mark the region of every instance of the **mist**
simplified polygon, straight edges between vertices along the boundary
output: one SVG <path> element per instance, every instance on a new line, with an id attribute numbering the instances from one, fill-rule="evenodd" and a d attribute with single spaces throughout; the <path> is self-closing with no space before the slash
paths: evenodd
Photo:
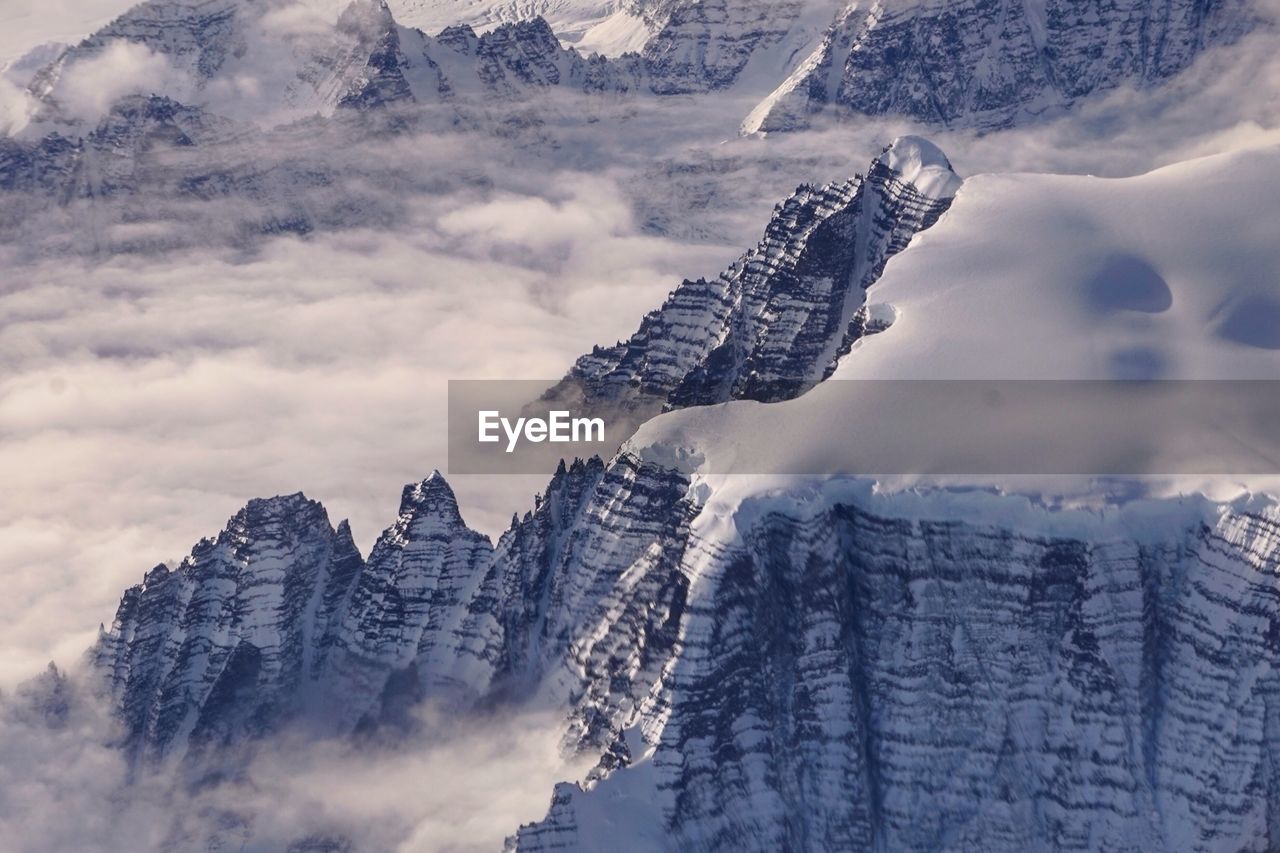
<path id="1" fill-rule="evenodd" d="M 333 520 L 349 518 L 362 551 L 394 520 L 401 486 L 445 466 L 445 387 L 451 378 L 557 378 L 590 346 L 625 338 L 681 279 L 715 275 L 758 239 L 774 206 L 801 182 L 824 182 L 863 172 L 880 148 L 902 132 L 928 135 L 962 173 L 1029 171 L 1125 176 L 1200 155 L 1280 143 L 1280 50 L 1272 33 L 1259 33 L 1229 52 L 1208 54 L 1189 72 L 1160 90 L 1121 89 L 1081 105 L 1076 116 L 986 136 L 869 119 L 832 120 L 801 134 L 739 139 L 735 128 L 753 104 L 736 98 L 564 99 L 503 138 L 466 124 L 390 136 L 355 134 L 335 123 L 265 134 L 235 132 L 196 153 L 158 151 L 173 174 L 199 167 L 206 152 L 224 173 L 258 181 L 254 192 L 193 202 L 153 185 L 145 192 L 56 204 L 38 195 L 6 197 L 0 257 L 0 469 L 6 473 L 0 499 L 0 684 L 10 690 L 49 662 L 74 663 L 110 619 L 122 591 L 158 562 L 175 563 L 251 498 L 302 491 L 325 504 Z M 246 777 L 212 786 L 182 808 L 193 824 L 175 829 L 171 778 L 129 781 L 101 703 L 88 696 L 58 728 L 6 711 L 0 722 L 0 834 L 23 850 L 148 849 L 182 831 L 201 838 L 216 830 L 273 850 L 305 833 L 328 833 L 385 850 L 493 849 L 520 823 L 543 815 L 555 780 L 580 774 L 556 749 L 556 721 L 534 716 L 491 726 L 428 719 L 431 737 L 393 754 L 330 744 L 294 749 L 286 736 L 262 746 Z M 496 537 L 546 483 L 544 477 L 450 477 L 469 525 Z M 301 172 L 327 177 L 281 197 L 277 189 Z M 310 226 L 291 234 L 269 227 L 302 212 Z M 88 81 L 79 94 L 90 111 L 101 94 Z M 145 72 L 147 56 L 120 58 Z"/>

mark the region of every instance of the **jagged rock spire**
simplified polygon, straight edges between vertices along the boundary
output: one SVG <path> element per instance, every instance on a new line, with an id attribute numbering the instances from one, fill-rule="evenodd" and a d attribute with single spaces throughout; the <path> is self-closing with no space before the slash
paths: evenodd
<path id="1" fill-rule="evenodd" d="M 621 407 L 642 413 L 742 399 L 777 401 L 797 396 L 827 376 L 853 343 L 867 332 L 863 291 L 875 283 L 890 258 L 905 247 L 916 233 L 929 227 L 947 208 L 961 182 L 940 150 L 919 137 L 904 137 L 891 143 L 872 163 L 866 175 L 820 187 L 802 186 L 776 209 L 760 243 L 714 280 L 686 281 L 672 292 L 662 307 L 646 316 L 631 340 L 583 356 L 550 397 L 584 397 L 589 407 Z"/>

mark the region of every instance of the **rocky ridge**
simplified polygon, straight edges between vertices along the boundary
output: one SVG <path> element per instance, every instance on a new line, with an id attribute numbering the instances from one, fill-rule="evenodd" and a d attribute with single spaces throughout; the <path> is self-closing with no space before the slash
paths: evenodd
<path id="1" fill-rule="evenodd" d="M 933 125 L 993 130 L 1070 108 L 1077 100 L 1124 85 L 1154 86 L 1185 70 L 1205 50 L 1234 43 L 1264 22 L 1256 9 L 1241 0 L 1215 0 L 1204 5 L 1167 0 L 1133 0 L 1102 6 L 1070 0 L 1020 0 L 1011 4 L 989 0 L 912 0 L 906 3 L 851 3 L 840 13 L 820 43 L 744 123 L 745 132 L 794 130 L 805 126 L 818 113 L 901 116 Z"/>
<path id="2" fill-rule="evenodd" d="M 452 493 L 438 475 L 406 490 L 400 516 L 363 562 L 317 505 L 298 496 L 253 502 L 175 571 L 157 567 L 129 594 L 93 653 L 142 758 L 198 761 L 203 750 L 303 724 L 334 734 L 399 723 L 413 703 L 435 696 L 463 710 L 477 701 L 560 703 L 566 714 L 566 744 L 602 756 L 587 782 L 560 786 L 547 819 L 512 838 L 515 850 L 592 849 L 624 822 L 628 849 L 860 849 L 880 843 L 907 850 L 964 849 L 979 839 L 996 849 L 1267 849 L 1273 844 L 1279 720 L 1280 516 L 1264 502 L 1164 501 L 1101 516 L 1033 508 L 1022 498 L 929 493 L 901 498 L 877 496 L 866 482 L 836 478 L 817 490 L 734 492 L 642 447 L 606 465 L 597 460 L 561 468 L 533 512 L 516 521 L 495 547 L 462 525 Z M 361 713 L 331 712 L 337 695 Z"/>
<path id="3" fill-rule="evenodd" d="M 820 187 L 804 186 L 778 206 L 761 242 L 715 280 L 686 281 L 672 292 L 662 307 L 646 316 L 633 338 L 581 357 L 564 381 L 549 393 L 550 398 L 570 399 L 591 409 L 619 408 L 642 413 L 742 399 L 772 402 L 796 397 L 829 375 L 836 363 L 865 334 L 884 329 L 882 317 L 873 317 L 865 296 L 891 258 L 944 213 L 961 182 L 942 152 L 919 136 L 896 139 L 872 163 L 866 175 Z"/>

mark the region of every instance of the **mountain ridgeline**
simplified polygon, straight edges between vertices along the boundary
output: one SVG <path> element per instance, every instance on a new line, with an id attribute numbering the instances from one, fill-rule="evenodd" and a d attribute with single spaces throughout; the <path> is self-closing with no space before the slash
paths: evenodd
<path id="1" fill-rule="evenodd" d="M 434 36 L 398 23 L 384 0 L 353 0 L 335 21 L 309 18 L 287 0 L 147 0 L 18 81 L 34 100 L 28 127 L 19 134 L 34 140 L 53 132 L 75 139 L 91 131 L 113 104 L 85 103 L 82 81 L 125 58 L 150 62 L 148 80 L 120 94 L 164 95 L 184 104 L 265 128 L 317 114 L 529 100 L 556 88 L 577 93 L 679 95 L 733 90 L 762 100 L 743 126 L 747 131 L 799 129 L 817 112 L 896 116 L 949 126 L 991 129 L 1059 111 L 1085 96 L 1126 84 L 1153 86 L 1185 70 L 1205 50 L 1234 43 L 1267 21 L 1247 0 L 1131 0 L 1101 7 L 1072 0 L 965 1 L 911 0 L 893 4 L 772 2 L 765 0 L 680 0 L 645 10 L 645 17 L 660 22 L 642 50 L 608 58 L 564 47 L 543 18 L 506 23 L 480 35 L 467 25 L 450 26 Z"/>
<path id="2" fill-rule="evenodd" d="M 867 304 L 866 292 L 883 272 L 886 262 L 945 212 L 961 182 L 940 149 L 918 136 L 896 139 L 873 161 L 866 175 L 820 187 L 804 186 L 777 208 L 761 242 L 715 280 L 686 281 L 672 292 L 661 308 L 647 315 L 633 338 L 581 357 L 567 377 L 547 395 L 592 410 L 618 409 L 644 413 L 743 399 L 771 402 L 794 398 L 829 376 L 836 364 L 864 335 L 882 330 L 891 317 Z"/>
<path id="3" fill-rule="evenodd" d="M 561 144 L 556 132 L 594 122 L 625 122 L 638 101 L 694 97 L 734 104 L 726 119 L 735 124 L 740 103 L 746 132 L 800 130 L 820 116 L 881 116 L 955 128 L 996 129 L 1057 115 L 1095 93 L 1126 85 L 1155 86 L 1173 78 L 1206 51 L 1233 43 L 1266 23 L 1244 0 L 1135 0 L 1103 9 L 1068 2 L 835 4 L 730 0 L 645 4 L 654 32 L 641 50 L 607 58 L 564 46 L 544 19 L 504 23 L 484 33 L 454 25 L 432 35 L 399 23 L 383 0 L 353 0 L 334 21 L 314 17 L 314 8 L 288 0 L 146 0 L 79 44 L 51 53 L 46 45 L 4 71 L 5 79 L 25 92 L 26 109 L 0 115 L 0 241 L 33 253 L 67 251 L 91 254 L 147 253 L 209 245 L 251 246 L 273 236 L 402 224 L 411 192 L 439 194 L 441 180 L 484 180 L 478 173 L 444 171 L 407 156 L 395 140 L 406 134 L 480 134 L 486 142 L 542 152 Z M 846 205 L 851 187 L 811 190 L 813 204 Z M 686 386 L 691 400 L 711 393 Z"/>
<path id="4" fill-rule="evenodd" d="M 1122 502 L 1104 512 L 1047 508 L 1017 495 L 940 490 L 893 494 L 859 478 L 771 482 L 708 476 L 692 450 L 640 434 L 611 460 L 562 463 L 533 508 L 494 542 L 466 526 L 456 498 L 439 474 L 404 489 L 398 515 L 365 558 L 321 505 L 300 495 L 252 501 L 175 569 L 159 565 L 126 595 L 89 655 L 100 686 L 124 728 L 123 746 L 138 773 L 159 765 L 224 770 L 262 739 L 286 732 L 339 739 L 376 733 L 394 741 L 427 701 L 444 715 L 529 707 L 561 713 L 563 744 L 597 766 L 580 782 L 562 783 L 539 823 L 511 829 L 512 850 L 1274 850 L 1280 845 L 1280 512 L 1268 497 L 1223 503 L 1200 497 Z M 668 408 L 687 375 L 708 375 L 717 391 L 687 403 L 796 394 L 819 379 L 850 338 L 863 286 L 959 182 L 939 151 L 916 138 L 894 142 L 865 177 L 824 190 L 806 188 L 779 210 L 763 243 L 716 286 L 733 297 L 707 299 L 710 315 L 674 307 L 708 284 L 684 284 L 629 346 L 636 372 L 598 387 L 636 389 L 631 376 L 663 376 L 646 399 Z M 755 310 L 791 292 L 795 310 Z M 710 358 L 728 339 L 743 358 Z"/>
<path id="5" fill-rule="evenodd" d="M 299 496 L 253 502 L 176 570 L 156 569 L 128 594 L 92 654 L 123 719 L 135 761 L 218 761 L 217 752 L 294 725 L 333 736 L 402 723 L 413 703 L 430 698 L 460 714 L 482 703 L 550 702 L 564 709 L 566 744 L 601 758 L 588 783 L 560 786 L 545 821 L 522 828 L 510 843 L 517 850 L 748 850 L 969 849 L 1024 850 L 1275 849 L 1280 731 L 1280 514 L 1265 504 L 1170 500 L 1103 518 L 1031 508 L 1023 499 L 922 495 L 896 501 L 876 496 L 868 484 L 837 480 L 815 491 L 755 496 L 727 507 L 691 472 L 640 451 L 561 468 L 533 512 L 515 522 L 494 547 L 463 524 L 451 491 L 438 475 L 405 490 L 400 515 L 363 562 L 343 525 L 333 529 L 320 506 Z"/>

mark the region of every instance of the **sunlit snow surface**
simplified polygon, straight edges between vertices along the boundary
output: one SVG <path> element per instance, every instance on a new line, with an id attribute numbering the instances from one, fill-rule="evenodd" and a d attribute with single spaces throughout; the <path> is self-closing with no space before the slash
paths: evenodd
<path id="1" fill-rule="evenodd" d="M 389 4 L 398 21 L 433 35 L 448 26 L 466 24 L 481 32 L 504 23 L 525 20 L 540 16 L 547 20 L 562 41 L 586 53 L 597 52 L 607 56 L 617 56 L 629 51 L 640 51 L 656 27 L 629 9 L 631 5 L 623 0 L 493 0 L 392 0 Z"/>
<path id="2" fill-rule="evenodd" d="M 979 175 L 966 180 L 949 211 L 895 260 L 868 293 L 868 302 L 896 318 L 889 330 L 858 342 L 829 381 L 801 399 L 771 406 L 742 402 L 663 416 L 641 428 L 632 446 L 655 445 L 663 459 L 685 447 L 689 470 L 742 473 L 808 471 L 824 447 L 840 441 L 892 442 L 912 425 L 886 422 L 876 405 L 877 389 L 840 381 L 875 379 L 1036 379 L 1040 380 L 1275 379 L 1280 373 L 1280 285 L 1274 277 L 1280 258 L 1272 224 L 1280 213 L 1280 147 L 1271 146 L 1189 161 L 1129 179 L 1015 174 Z M 1150 484 L 1156 494 L 1202 490 L 1219 497 L 1280 486 L 1276 477 L 1206 479 L 1169 477 Z M 953 485 L 971 482 L 1051 495 L 1063 489 L 1080 497 L 1097 488 L 1094 483 L 1022 478 L 946 478 Z M 1043 440 L 1055 441 L 1050 426 Z"/>

